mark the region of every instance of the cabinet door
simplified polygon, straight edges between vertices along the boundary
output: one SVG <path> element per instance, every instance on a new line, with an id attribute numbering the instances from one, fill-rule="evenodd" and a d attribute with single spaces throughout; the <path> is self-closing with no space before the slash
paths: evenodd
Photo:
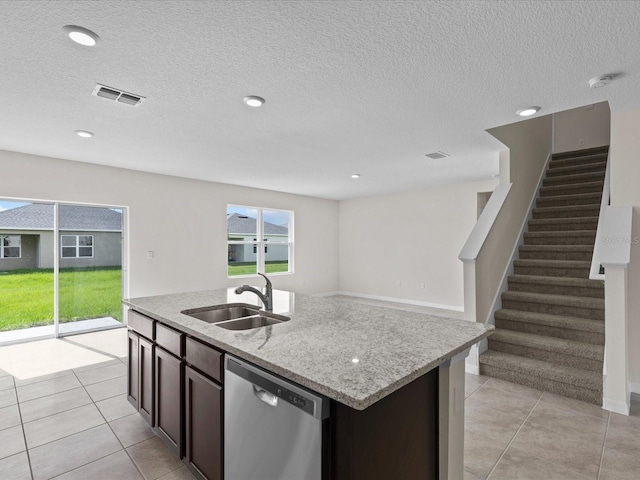
<path id="1" fill-rule="evenodd" d="M 138 410 L 139 406 L 139 336 L 132 331 L 128 331 L 128 368 L 127 391 L 127 397 L 129 402 Z"/>
<path id="2" fill-rule="evenodd" d="M 154 408 L 154 390 L 153 386 L 154 378 L 154 357 L 153 353 L 154 349 L 153 343 L 143 337 L 139 337 L 139 348 L 138 352 L 139 372 L 139 391 L 138 406 L 140 415 L 145 419 L 150 426 L 154 426 L 153 422 L 154 418 L 153 412 Z"/>
<path id="3" fill-rule="evenodd" d="M 155 422 L 157 434 L 180 459 L 183 455 L 183 406 L 182 402 L 183 396 L 183 368 L 182 361 L 156 345 L 155 352 Z"/>
<path id="4" fill-rule="evenodd" d="M 185 369 L 186 425 L 186 456 L 185 461 L 190 470 L 200 479 L 213 480 L 222 480 L 222 388 L 211 380 L 197 372 L 187 365 Z"/>

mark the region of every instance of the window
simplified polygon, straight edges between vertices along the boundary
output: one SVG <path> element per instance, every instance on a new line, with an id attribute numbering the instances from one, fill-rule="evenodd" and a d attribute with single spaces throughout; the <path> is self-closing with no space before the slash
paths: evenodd
<path id="1" fill-rule="evenodd" d="M 4 235 L 0 237 L 0 258 L 21 258 L 21 235 Z"/>
<path id="2" fill-rule="evenodd" d="M 61 235 L 61 258 L 93 258 L 93 253 L 94 237 L 91 235 Z"/>
<path id="3" fill-rule="evenodd" d="M 258 273 L 293 273 L 293 212 L 289 211 L 229 205 L 227 211 L 228 274 L 228 276 L 254 275 Z"/>

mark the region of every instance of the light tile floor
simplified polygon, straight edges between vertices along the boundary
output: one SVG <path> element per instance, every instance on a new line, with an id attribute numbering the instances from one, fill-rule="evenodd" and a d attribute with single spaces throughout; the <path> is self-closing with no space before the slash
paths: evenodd
<path id="1" fill-rule="evenodd" d="M 154 434 L 126 400 L 126 331 L 121 329 L 2 347 L 0 353 L 0 478 L 4 480 L 40 479 L 113 480 L 143 479 L 192 480 L 191 474 Z M 561 480 L 620 480 L 640 478 L 640 397 L 633 395 L 632 415 L 628 417 L 604 411 L 599 407 L 491 378 L 466 375 L 465 480 L 526 480 L 530 479 Z M 444 310 L 424 309 L 425 313 L 447 316 Z M 410 306 L 411 311 L 420 311 L 420 307 Z"/>
<path id="2" fill-rule="evenodd" d="M 56 340 L 52 339 L 0 347 L 0 480 L 38 480 L 42 479 L 87 480 L 193 480 L 193 476 L 156 436 L 126 399 L 126 329 L 118 329 L 74 336 Z"/>

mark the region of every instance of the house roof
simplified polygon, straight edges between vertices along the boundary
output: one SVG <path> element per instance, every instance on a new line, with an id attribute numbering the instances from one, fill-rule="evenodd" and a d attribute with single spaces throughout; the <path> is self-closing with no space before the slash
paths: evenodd
<path id="1" fill-rule="evenodd" d="M 229 234 L 251 234 L 257 232 L 256 220 L 255 218 L 235 213 L 227 217 L 227 230 Z M 264 224 L 264 235 L 288 235 L 288 226 L 282 226 L 273 224 L 265 221 Z"/>
<path id="2" fill-rule="evenodd" d="M 60 205 L 59 210 L 60 218 L 59 230 L 101 231 L 113 231 L 118 232 L 122 231 L 122 214 L 117 211 L 103 207 L 92 207 L 72 205 Z M 0 212 L 0 229 L 54 230 L 54 208 L 53 204 L 34 203 Z"/>

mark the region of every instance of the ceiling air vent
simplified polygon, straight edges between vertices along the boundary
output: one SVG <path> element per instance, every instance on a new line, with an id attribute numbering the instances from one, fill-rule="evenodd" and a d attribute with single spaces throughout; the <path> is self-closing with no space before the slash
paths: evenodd
<path id="1" fill-rule="evenodd" d="M 428 157 L 432 159 L 441 159 L 450 156 L 450 155 L 441 151 L 437 151 L 437 152 L 426 154 L 426 157 Z"/>
<path id="2" fill-rule="evenodd" d="M 112 87 L 108 87 L 100 84 L 97 84 L 92 93 L 92 95 L 115 101 L 135 107 L 142 103 L 146 98 L 138 95 L 122 91 Z"/>

